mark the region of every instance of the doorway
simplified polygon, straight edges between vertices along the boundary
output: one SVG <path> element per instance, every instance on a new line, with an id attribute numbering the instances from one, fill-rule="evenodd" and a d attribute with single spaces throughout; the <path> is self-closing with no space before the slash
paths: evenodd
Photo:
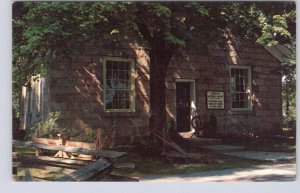
<path id="1" fill-rule="evenodd" d="M 192 112 L 196 109 L 195 100 L 195 81 L 193 80 L 181 80 L 181 79 L 176 81 L 176 128 L 178 132 L 187 132 L 191 131 L 191 124 Z"/>

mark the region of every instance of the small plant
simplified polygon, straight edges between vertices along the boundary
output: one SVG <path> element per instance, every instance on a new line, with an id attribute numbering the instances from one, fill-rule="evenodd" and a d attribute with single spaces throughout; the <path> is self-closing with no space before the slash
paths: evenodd
<path id="1" fill-rule="evenodd" d="M 95 130 L 90 129 L 90 130 L 87 131 L 85 135 L 85 139 L 86 137 L 85 141 L 89 143 L 91 143 L 95 142 L 96 138 L 96 134 Z"/>
<path id="2" fill-rule="evenodd" d="M 59 128 L 58 131 L 60 133 L 69 133 L 70 131 L 70 129 L 65 127 L 63 128 Z"/>
<path id="3" fill-rule="evenodd" d="M 57 126 L 57 121 L 62 118 L 61 113 L 59 112 L 50 112 L 45 120 L 36 122 L 29 128 L 29 133 L 28 131 L 27 137 L 31 137 L 30 138 L 36 134 L 36 132 L 38 132 L 40 137 L 52 137 L 57 133 L 59 132 L 59 128 Z"/>

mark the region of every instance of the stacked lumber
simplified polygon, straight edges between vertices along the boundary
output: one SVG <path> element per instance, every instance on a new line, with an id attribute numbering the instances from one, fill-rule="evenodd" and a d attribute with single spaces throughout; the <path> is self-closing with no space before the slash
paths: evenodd
<path id="1" fill-rule="evenodd" d="M 82 160 L 61 158 L 57 157 L 41 156 L 34 156 L 24 155 L 17 153 L 13 153 L 13 174 L 16 175 L 17 173 L 17 168 L 36 168 L 40 169 L 47 170 L 47 172 L 54 172 L 63 174 L 64 176 L 58 179 L 58 181 L 98 181 L 105 180 L 114 168 L 134 168 L 134 164 L 128 163 L 118 164 L 114 165 L 114 160 L 123 156 L 127 154 L 126 152 L 110 151 L 106 150 L 95 150 L 87 149 L 91 147 L 86 144 L 84 144 L 73 142 L 77 147 L 69 146 L 67 142 L 65 146 L 57 145 L 56 140 L 48 139 L 36 139 L 33 141 L 23 141 L 13 140 L 13 147 L 23 146 L 35 149 L 41 149 L 59 151 L 70 153 L 83 154 L 96 157 L 96 160 Z M 26 169 L 25 176 L 19 180 L 26 181 L 40 181 L 39 179 L 35 179 Z M 125 179 L 124 177 L 119 179 Z M 85 148 L 81 147 L 84 146 Z"/>

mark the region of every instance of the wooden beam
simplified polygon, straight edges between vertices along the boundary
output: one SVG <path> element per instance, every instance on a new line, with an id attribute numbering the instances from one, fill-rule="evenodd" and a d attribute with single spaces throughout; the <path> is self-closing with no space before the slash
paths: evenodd
<path id="1" fill-rule="evenodd" d="M 164 138 L 158 134 L 154 132 L 153 131 L 154 136 L 155 136 L 159 139 L 161 140 L 166 144 L 176 150 L 183 154 L 184 154 L 188 153 L 184 150 L 182 148 L 172 141 L 165 138 Z"/>
<path id="2" fill-rule="evenodd" d="M 134 169 L 135 168 L 135 164 L 133 163 L 116 163 L 112 166 L 114 166 L 114 168 L 121 169 Z"/>
<path id="3" fill-rule="evenodd" d="M 22 161 L 43 163 L 63 164 L 69 164 L 82 166 L 87 165 L 91 163 L 93 162 L 91 161 L 76 160 L 60 158 L 56 158 L 45 156 L 38 156 L 38 157 L 22 155 L 15 153 L 13 153 L 13 160 L 18 160 L 22 162 Z"/>
<path id="4" fill-rule="evenodd" d="M 73 153 L 76 153 L 90 155 L 101 157 L 112 158 L 118 158 L 123 156 L 127 154 L 126 152 L 122 152 L 103 150 L 90 150 L 82 148 L 73 147 L 69 147 L 53 145 L 47 145 L 30 141 L 25 142 L 23 141 L 13 140 L 13 145 L 18 146 L 25 146 L 33 148 L 44 149 L 48 150 L 61 151 Z"/>
<path id="5" fill-rule="evenodd" d="M 65 145 L 67 147 L 74 147 L 83 148 L 91 150 L 95 150 L 96 148 L 96 144 L 92 143 L 81 142 L 75 141 L 70 141 L 68 140 Z M 57 145 L 59 144 L 59 140 L 57 139 L 39 138 L 32 138 L 32 141 L 36 143 L 40 143 L 50 145 Z"/>
<path id="6" fill-rule="evenodd" d="M 96 144 L 92 143 L 81 142 L 73 141 L 67 141 L 65 145 L 66 146 L 75 147 L 88 149 L 92 150 L 96 150 Z"/>
<path id="7" fill-rule="evenodd" d="M 101 158 L 99 159 L 93 163 L 90 164 L 86 166 L 84 166 L 80 168 L 76 171 L 59 179 L 58 181 L 88 181 L 88 180 L 96 177 L 97 176 L 102 175 L 100 174 L 111 168 L 112 164 L 110 162 L 103 158 Z"/>
<path id="8" fill-rule="evenodd" d="M 59 140 L 55 139 L 41 138 L 32 138 L 32 141 L 36 143 L 40 143 L 50 145 L 57 145 L 59 144 Z"/>

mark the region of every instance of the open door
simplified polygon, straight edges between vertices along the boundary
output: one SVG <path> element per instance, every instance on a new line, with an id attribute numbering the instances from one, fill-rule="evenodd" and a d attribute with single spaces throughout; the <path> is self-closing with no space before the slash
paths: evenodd
<path id="1" fill-rule="evenodd" d="M 195 94 L 194 87 L 195 89 L 194 81 L 182 80 L 176 82 L 176 128 L 178 132 L 186 132 L 191 131 L 191 114 L 195 107 Z"/>

